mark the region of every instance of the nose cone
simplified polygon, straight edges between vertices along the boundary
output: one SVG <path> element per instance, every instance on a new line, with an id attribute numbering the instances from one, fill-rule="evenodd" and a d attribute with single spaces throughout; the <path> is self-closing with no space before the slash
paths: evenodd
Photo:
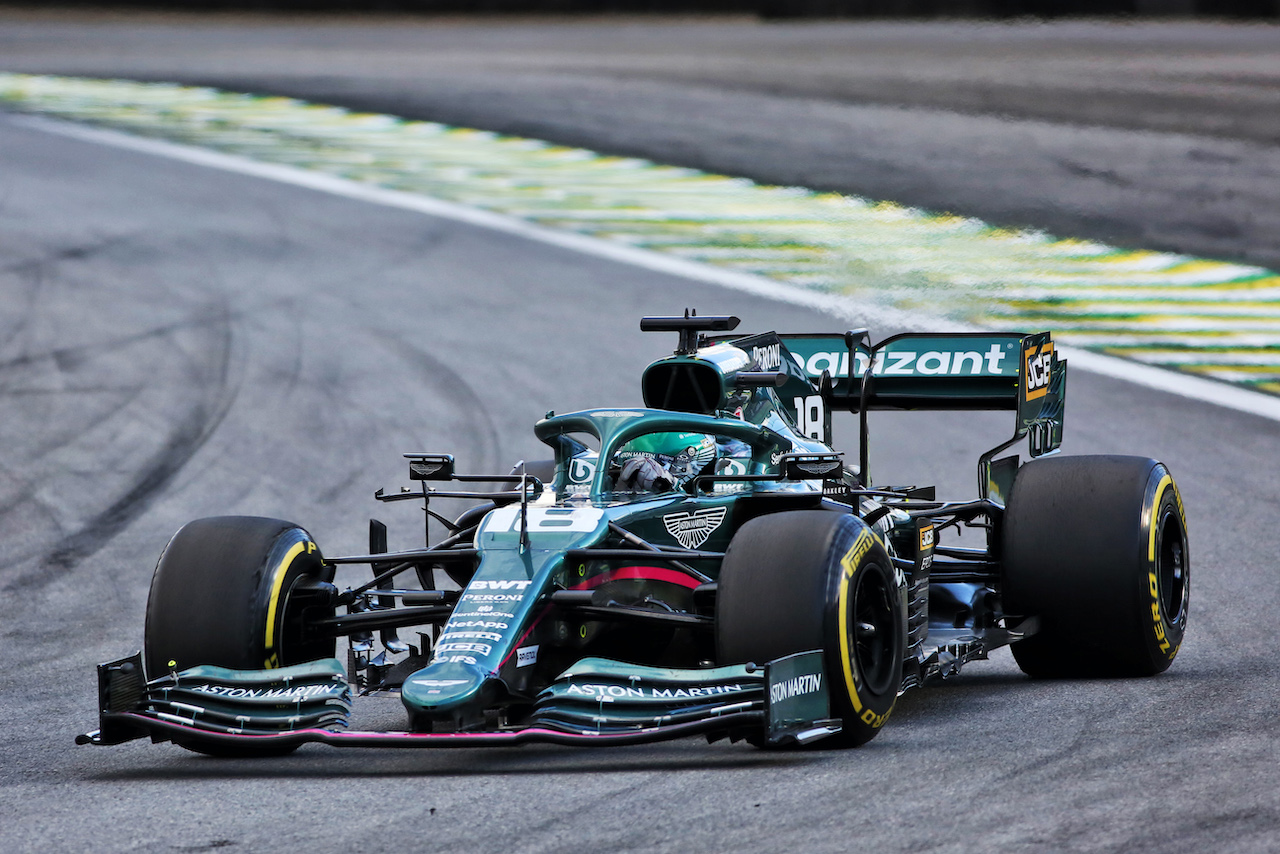
<path id="1" fill-rule="evenodd" d="M 451 661 L 433 663 L 416 672 L 406 679 L 401 689 L 402 701 L 410 713 L 411 719 L 453 717 L 473 708 L 478 709 L 483 706 L 485 693 L 482 689 L 491 677 L 478 666 L 460 662 Z"/>

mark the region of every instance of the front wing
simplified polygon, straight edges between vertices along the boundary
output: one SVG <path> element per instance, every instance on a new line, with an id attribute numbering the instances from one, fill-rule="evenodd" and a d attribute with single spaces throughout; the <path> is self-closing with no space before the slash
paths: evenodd
<path id="1" fill-rule="evenodd" d="M 614 746 L 662 741 L 690 736 L 745 738 L 772 745 L 806 744 L 840 732 L 840 721 L 832 720 L 821 651 L 792 655 L 757 667 L 750 665 L 689 670 L 642 666 L 596 658 L 579 661 L 537 696 L 532 712 L 516 725 L 451 732 L 347 732 L 352 695 L 340 662 L 333 658 L 275 670 L 239 671 L 204 665 L 146 681 L 140 654 L 98 666 L 100 729 L 77 737 L 77 744 L 112 745 L 148 736 L 156 742 L 169 740 L 268 751 L 313 742 L 342 747 L 468 747 L 546 743 L 587 746 Z"/>

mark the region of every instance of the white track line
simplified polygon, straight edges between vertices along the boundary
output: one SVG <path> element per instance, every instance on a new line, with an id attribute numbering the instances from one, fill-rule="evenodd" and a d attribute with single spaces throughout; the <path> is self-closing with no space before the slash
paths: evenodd
<path id="1" fill-rule="evenodd" d="M 824 295 L 754 275 L 726 270 L 649 250 L 539 226 L 520 219 L 412 193 L 388 189 L 286 165 L 271 164 L 188 145 L 135 136 L 46 117 L 10 114 L 7 120 L 22 126 L 53 134 L 287 184 L 368 203 L 408 210 L 501 232 L 588 255 L 822 311 L 848 323 L 865 324 L 871 321 L 903 327 L 957 328 L 956 322 L 852 304 L 849 298 Z M 1073 347 L 1061 347 L 1059 352 L 1070 360 L 1071 369 L 1083 370 L 1280 422 L 1280 399 L 1218 382 Z"/>

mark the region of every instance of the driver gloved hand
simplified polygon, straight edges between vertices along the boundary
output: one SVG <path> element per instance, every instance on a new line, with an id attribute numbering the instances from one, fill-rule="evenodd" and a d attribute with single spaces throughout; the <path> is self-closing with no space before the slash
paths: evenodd
<path id="1" fill-rule="evenodd" d="M 621 488 L 632 491 L 649 491 L 662 492 L 672 489 L 675 483 L 668 471 L 653 458 L 646 456 L 638 456 L 630 459 L 623 465 L 617 482 Z"/>

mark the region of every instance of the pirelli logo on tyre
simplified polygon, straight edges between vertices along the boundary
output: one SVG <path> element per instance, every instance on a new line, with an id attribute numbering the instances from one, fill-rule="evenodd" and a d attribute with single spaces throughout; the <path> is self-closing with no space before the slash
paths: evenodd
<path id="1" fill-rule="evenodd" d="M 878 541 L 870 529 L 863 528 L 840 562 L 842 570 L 839 587 L 839 620 L 840 658 L 847 695 L 854 712 L 867 725 L 879 729 L 887 720 L 890 713 L 878 714 L 873 710 L 864 706 L 861 691 L 862 676 L 858 672 L 853 651 L 850 647 L 849 607 L 850 585 L 865 556 Z"/>
<path id="2" fill-rule="evenodd" d="M 1180 532 L 1186 532 L 1185 512 L 1179 490 L 1171 475 L 1166 471 L 1156 486 L 1151 507 L 1152 518 L 1149 523 L 1149 532 L 1147 586 L 1150 599 L 1150 617 L 1154 640 L 1160 653 L 1170 662 L 1177 655 L 1181 640 L 1176 641 L 1178 623 L 1183 607 L 1184 588 L 1173 592 L 1172 596 L 1176 601 L 1173 613 L 1165 613 L 1162 604 L 1166 601 L 1160 577 L 1157 573 L 1157 535 L 1162 523 L 1158 517 L 1166 494 L 1171 492 Z M 1184 574 L 1181 579 L 1182 584 L 1186 583 Z M 1175 636 L 1171 637 L 1169 632 L 1174 632 Z"/>
<path id="3" fill-rule="evenodd" d="M 1054 357 L 1054 346 L 1051 340 L 1030 339 L 1023 348 L 1024 398 L 1029 401 L 1041 398 L 1048 392 L 1051 378 L 1051 370 Z"/>
<path id="4" fill-rule="evenodd" d="M 875 543 L 874 535 L 867 529 L 863 529 L 841 561 L 843 572 L 843 577 L 846 581 L 854 574 L 862 558 L 872 547 Z"/>

